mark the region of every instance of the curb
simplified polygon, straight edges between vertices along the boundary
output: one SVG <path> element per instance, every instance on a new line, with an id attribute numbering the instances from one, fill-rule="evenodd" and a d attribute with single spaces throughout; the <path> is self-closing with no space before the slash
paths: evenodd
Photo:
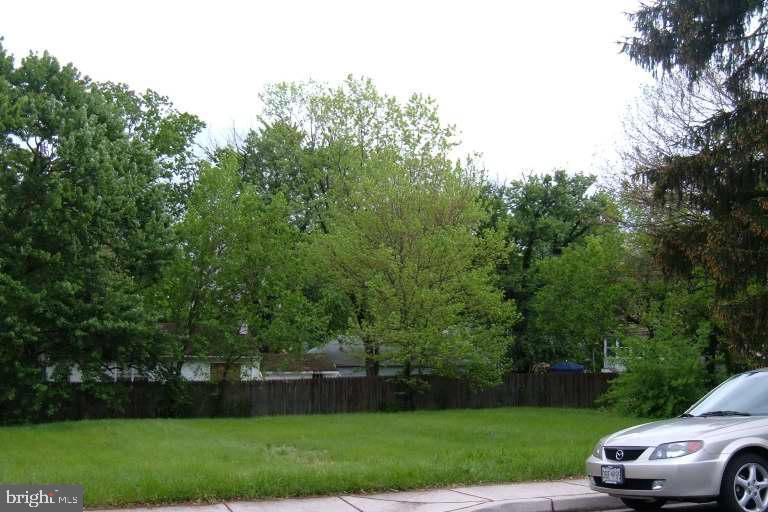
<path id="1" fill-rule="evenodd" d="M 556 512 L 577 511 L 585 511 L 603 509 L 607 510 L 616 509 L 622 509 L 626 507 L 620 499 L 605 494 L 589 495 L 563 496 L 551 499 L 552 505 L 552 511 Z"/>
<path id="2" fill-rule="evenodd" d="M 544 498 L 536 498 L 500 501 L 490 502 L 470 509 L 474 512 L 581 512 L 599 510 L 613 510 L 626 508 L 622 502 L 617 498 L 601 494 L 585 494 Z"/>

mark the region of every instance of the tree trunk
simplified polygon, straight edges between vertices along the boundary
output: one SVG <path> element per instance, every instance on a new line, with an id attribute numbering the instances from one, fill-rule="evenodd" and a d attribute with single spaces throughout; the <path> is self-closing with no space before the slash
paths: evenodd
<path id="1" fill-rule="evenodd" d="M 379 375 L 380 363 L 379 358 L 380 350 L 378 344 L 364 337 L 363 342 L 365 350 L 365 361 L 366 377 L 376 377 Z"/>

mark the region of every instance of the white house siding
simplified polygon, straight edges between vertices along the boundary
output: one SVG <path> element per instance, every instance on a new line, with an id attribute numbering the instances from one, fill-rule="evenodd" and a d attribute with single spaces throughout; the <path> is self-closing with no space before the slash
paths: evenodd
<path id="1" fill-rule="evenodd" d="M 338 367 L 339 374 L 343 377 L 367 377 L 366 368 L 363 366 L 355 366 L 353 367 Z M 378 374 L 379 377 L 392 377 L 401 376 L 403 371 L 401 367 L 384 366 L 380 366 Z M 428 371 L 421 372 L 425 374 L 431 373 Z"/>
<path id="2" fill-rule="evenodd" d="M 78 383 L 82 382 L 82 373 L 79 368 L 80 367 L 76 365 L 72 367 L 70 372 L 69 381 L 72 382 Z"/>
<path id="3" fill-rule="evenodd" d="M 181 369 L 181 375 L 184 380 L 195 382 L 203 382 L 211 380 L 210 379 L 211 364 L 207 362 L 184 362 Z"/>
<path id="4" fill-rule="evenodd" d="M 200 361 L 188 361 L 182 364 L 181 375 L 184 380 L 195 382 L 206 382 L 211 380 L 211 363 Z M 258 366 L 253 366 L 241 365 L 241 381 L 261 380 L 262 376 Z"/>
<path id="5" fill-rule="evenodd" d="M 195 382 L 205 382 L 210 381 L 211 375 L 211 363 L 206 361 L 188 361 L 183 363 L 181 370 L 181 375 L 184 380 Z M 261 380 L 263 378 L 258 365 L 241 365 L 241 380 L 246 381 Z M 132 381 L 139 376 L 139 372 L 132 368 L 122 377 L 118 369 L 104 371 L 108 380 L 114 381 L 121 380 L 125 380 Z M 73 365 L 70 370 L 69 383 L 78 383 L 82 382 L 82 373 L 77 365 Z M 49 381 L 53 379 L 53 375 L 55 370 L 55 366 L 48 366 L 46 369 L 46 377 Z M 153 382 L 157 380 L 156 372 L 150 371 L 144 376 L 147 381 Z"/>
<path id="6" fill-rule="evenodd" d="M 339 371 L 331 371 L 313 372 L 307 371 L 305 372 L 265 372 L 263 380 L 269 381 L 278 380 L 284 381 L 295 380 L 301 380 L 312 379 L 315 375 L 319 375 L 325 378 L 333 378 L 341 376 Z"/>
<path id="7" fill-rule="evenodd" d="M 189 361 L 183 364 L 181 374 L 184 380 L 196 382 L 206 382 L 211 380 L 211 362 Z M 252 366 L 242 365 L 240 373 L 241 381 L 261 380 L 262 376 L 258 366 Z"/>
<path id="8" fill-rule="evenodd" d="M 340 376 L 345 377 L 366 377 L 366 368 L 359 366 L 355 367 L 337 367 L 339 372 Z"/>
<path id="9" fill-rule="evenodd" d="M 241 381 L 247 381 L 262 380 L 262 375 L 260 371 L 258 366 L 249 366 L 243 365 L 241 368 Z"/>

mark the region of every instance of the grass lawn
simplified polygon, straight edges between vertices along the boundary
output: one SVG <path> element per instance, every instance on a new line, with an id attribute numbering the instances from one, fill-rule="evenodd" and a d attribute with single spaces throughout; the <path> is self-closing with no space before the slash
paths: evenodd
<path id="1" fill-rule="evenodd" d="M 271 417 L 231 419 L 100 420 L 0 428 L 0 483 L 83 483 L 87 506 L 97 506 L 224 499 L 276 497 L 413 488 L 485 482 L 537 480 L 583 475 L 585 459 L 599 437 L 640 421 L 592 410 L 529 408 Z"/>

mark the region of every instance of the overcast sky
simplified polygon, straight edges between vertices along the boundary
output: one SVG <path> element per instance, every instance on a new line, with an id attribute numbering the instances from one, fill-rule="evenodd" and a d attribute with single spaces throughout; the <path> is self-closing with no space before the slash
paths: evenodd
<path id="1" fill-rule="evenodd" d="M 40 0 L 33 3 L 8 2 L 3 5 L 0 28 L 6 47 L 19 58 L 31 51 L 48 50 L 62 61 L 71 62 L 93 79 L 126 82 L 135 89 L 151 88 L 171 97 L 178 107 L 201 116 L 213 136 L 221 139 L 233 126 L 241 132 L 254 125 L 260 109 L 258 94 L 266 82 L 309 79 L 337 82 L 349 73 L 370 76 L 382 91 L 401 96 L 417 91 L 437 98 L 443 119 L 458 126 L 465 151 L 480 151 L 491 174 L 507 180 L 527 171 L 543 172 L 557 168 L 602 173 L 622 135 L 622 118 L 648 76 L 618 53 L 616 41 L 632 32 L 623 12 L 635 10 L 637 0 L 473 0 L 289 1 L 114 1 Z"/>

